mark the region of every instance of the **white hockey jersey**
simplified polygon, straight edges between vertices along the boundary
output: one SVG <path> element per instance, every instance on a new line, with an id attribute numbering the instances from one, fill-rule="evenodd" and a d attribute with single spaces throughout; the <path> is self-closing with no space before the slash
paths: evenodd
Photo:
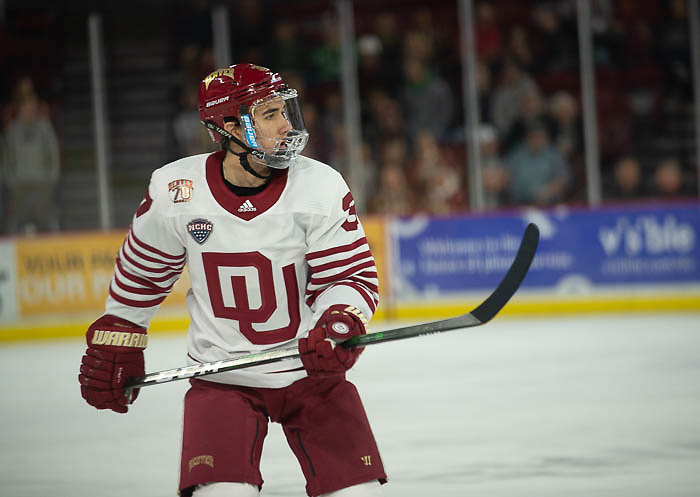
<path id="1" fill-rule="evenodd" d="M 221 167 L 224 152 L 185 157 L 153 172 L 147 193 L 135 215 L 130 229 L 118 255 L 106 305 L 106 312 L 146 327 L 187 264 L 192 285 L 186 299 L 191 319 L 188 332 L 188 364 L 216 361 L 254 352 L 295 345 L 300 337 L 306 336 L 324 310 L 334 304 L 354 305 L 370 319 L 378 302 L 378 283 L 376 267 L 361 224 L 356 215 L 352 196 L 342 177 L 329 166 L 302 156 L 287 170 L 275 170 L 268 186 L 256 195 L 240 197 L 232 193 L 223 182 Z M 204 377 L 208 380 L 250 386 L 277 388 L 286 386 L 307 375 L 298 359 Z"/>

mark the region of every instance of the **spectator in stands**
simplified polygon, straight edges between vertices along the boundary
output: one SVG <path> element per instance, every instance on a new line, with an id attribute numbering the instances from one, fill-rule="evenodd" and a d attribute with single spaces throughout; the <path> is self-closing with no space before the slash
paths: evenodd
<path id="1" fill-rule="evenodd" d="M 521 68 L 527 72 L 531 72 L 534 67 L 534 57 L 528 37 L 528 33 L 525 27 L 521 25 L 515 25 L 511 30 L 508 37 L 508 41 L 505 52 L 517 62 Z"/>
<path id="2" fill-rule="evenodd" d="M 558 73 L 578 70 L 578 48 L 577 29 L 573 19 L 562 18 L 557 11 L 555 5 L 551 2 L 545 2 L 539 4 L 534 10 L 532 15 L 534 28 L 533 35 L 535 44 L 532 70 L 536 73 Z"/>
<path id="3" fill-rule="evenodd" d="M 404 67 L 406 58 L 410 57 L 426 65 L 431 64 L 434 60 L 434 40 L 430 32 L 413 29 L 406 34 L 403 41 L 403 53 Z"/>
<path id="4" fill-rule="evenodd" d="M 269 61 L 269 67 L 275 67 L 284 76 L 291 71 L 295 72 L 299 71 L 303 72 L 305 68 L 306 56 L 308 49 L 303 42 L 303 38 L 299 35 L 298 28 L 298 23 L 292 21 L 288 19 L 282 19 L 277 22 L 274 27 L 274 35 L 267 48 L 266 61 Z"/>
<path id="5" fill-rule="evenodd" d="M 382 61 L 382 56 L 383 46 L 380 38 L 373 34 L 368 34 L 360 37 L 357 44 L 358 54 L 358 78 L 359 92 L 361 96 L 369 95 L 374 89 L 390 90 L 394 83 L 391 75 L 387 73 Z"/>
<path id="6" fill-rule="evenodd" d="M 175 116 L 173 120 L 173 131 L 177 153 L 177 157 L 189 156 L 208 152 L 212 152 L 216 150 L 215 144 L 209 136 L 207 130 L 201 125 L 200 116 L 197 106 L 197 95 L 198 87 L 187 86 L 181 89 L 181 96 L 180 109 Z"/>
<path id="7" fill-rule="evenodd" d="M 485 208 L 490 209 L 496 208 L 507 203 L 509 176 L 506 165 L 500 155 L 498 137 L 494 128 L 489 125 L 482 125 L 479 131 L 480 157 L 482 172 L 482 179 L 484 187 L 484 203 Z"/>
<path id="8" fill-rule="evenodd" d="M 321 129 L 320 120 L 320 116 L 317 106 L 312 102 L 302 101 L 300 105 L 304 108 L 304 121 L 306 128 L 309 133 L 309 140 L 304 150 L 304 155 L 308 157 L 313 158 L 332 165 L 333 163 L 329 158 L 329 151 L 332 146 L 328 137 L 328 130 Z M 289 81 L 286 77 L 284 81 Z M 291 87 L 296 88 L 289 83 Z"/>
<path id="9" fill-rule="evenodd" d="M 519 112 L 515 119 L 503 137 L 502 142 L 502 151 L 506 153 L 510 152 L 514 147 L 522 142 L 526 133 L 528 128 L 535 122 L 545 122 L 549 127 L 549 118 L 546 114 L 542 99 L 538 90 L 533 88 L 524 92 L 521 97 L 519 104 Z"/>
<path id="10" fill-rule="evenodd" d="M 379 175 L 379 184 L 376 192 L 372 197 L 369 206 L 370 212 L 392 215 L 406 216 L 414 213 L 415 203 L 415 199 L 410 187 L 404 171 L 398 164 L 392 163 L 382 165 Z"/>
<path id="11" fill-rule="evenodd" d="M 455 35 L 445 23 L 435 18 L 437 12 L 433 6 L 425 6 L 412 9 L 410 17 L 410 31 L 418 33 L 425 38 L 429 52 L 428 56 L 425 60 L 429 62 L 434 68 L 438 68 L 443 76 L 449 71 L 453 60 L 453 52 L 452 48 L 454 41 Z M 409 54 L 404 48 L 404 55 Z"/>
<path id="12" fill-rule="evenodd" d="M 605 182 L 605 190 L 604 197 L 608 200 L 618 201 L 637 200 L 646 196 L 647 193 L 642 180 L 642 172 L 640 164 L 637 158 L 631 155 L 626 155 L 619 159 L 614 166 L 611 177 L 606 178 Z"/>
<path id="13" fill-rule="evenodd" d="M 270 2 L 264 2 L 257 0 L 231 0 L 227 2 L 220 2 L 224 4 L 229 3 L 231 26 L 232 53 L 236 60 L 261 61 L 265 54 L 265 45 L 259 42 L 262 33 L 266 33 L 264 38 L 269 41 L 272 37 L 271 29 L 272 25 L 271 19 L 275 19 L 273 10 L 267 10 Z"/>
<path id="14" fill-rule="evenodd" d="M 477 57 L 482 62 L 489 64 L 495 61 L 502 53 L 502 45 L 503 45 L 501 28 L 497 20 L 497 13 L 491 1 L 481 1 L 477 3 L 475 11 L 475 36 Z"/>
<path id="15" fill-rule="evenodd" d="M 483 122 L 488 123 L 492 122 L 491 104 L 492 92 L 492 83 L 491 72 L 487 64 L 478 61 L 476 69 L 476 81 L 480 119 Z"/>
<path id="16" fill-rule="evenodd" d="M 581 160 L 583 148 L 583 129 L 577 101 L 571 94 L 565 91 L 559 91 L 552 96 L 549 101 L 549 111 L 551 130 L 552 143 L 556 146 L 567 161 L 572 165 Z"/>
<path id="17" fill-rule="evenodd" d="M 692 72 L 690 50 L 691 46 L 687 4 L 687 0 L 671 0 L 664 3 L 666 10 L 662 25 L 657 33 L 658 47 L 658 60 L 663 67 L 665 90 L 671 95 L 682 100 L 692 100 Z"/>
<path id="18" fill-rule="evenodd" d="M 310 74 L 313 74 L 315 85 L 326 85 L 330 83 L 334 84 L 340 81 L 340 41 L 339 28 L 337 22 L 329 17 L 321 19 L 322 39 L 311 50 L 309 55 L 311 64 L 311 69 Z"/>
<path id="19" fill-rule="evenodd" d="M 507 158 L 507 164 L 510 178 L 509 189 L 512 201 L 518 205 L 549 205 L 563 201 L 571 175 L 569 166 L 564 159 L 557 148 L 551 145 L 547 125 L 543 122 L 535 122 L 530 124 L 523 143 L 516 147 Z"/>
<path id="20" fill-rule="evenodd" d="M 41 102 L 35 93 L 22 93 L 17 103 L 17 117 L 11 121 L 7 128 L 4 138 L 4 147 L 3 168 L 9 190 L 10 204 L 9 229 L 11 233 L 32 233 L 58 230 L 58 218 L 55 200 L 56 186 L 59 179 L 59 150 L 57 138 L 52 123 L 40 113 Z"/>
<path id="21" fill-rule="evenodd" d="M 513 123 L 517 119 L 522 98 L 527 92 L 537 91 L 537 87 L 532 78 L 523 71 L 517 63 L 511 58 L 506 58 L 503 63 L 500 73 L 500 80 L 493 93 L 491 102 L 492 122 L 500 136 L 505 136 Z"/>
<path id="22" fill-rule="evenodd" d="M 656 167 L 654 172 L 652 194 L 658 198 L 669 200 L 688 198 L 692 196 L 692 192 L 685 180 L 684 173 L 680 163 L 675 157 L 668 157 L 660 161 Z"/>
<path id="23" fill-rule="evenodd" d="M 381 155 L 382 144 L 387 140 L 399 137 L 404 138 L 406 121 L 402 117 L 400 108 L 398 102 L 390 97 L 382 90 L 376 89 L 368 96 L 368 102 L 367 117 L 363 129 L 365 137 L 373 151 L 377 156 Z"/>
<path id="24" fill-rule="evenodd" d="M 426 62 L 412 56 L 407 56 L 404 60 L 404 69 L 405 83 L 400 92 L 401 108 L 406 124 L 406 128 L 410 137 L 415 136 L 419 131 L 428 130 L 440 138 L 445 135 L 452 120 L 454 109 L 454 99 L 449 85 L 435 72 L 428 67 Z"/>
<path id="25" fill-rule="evenodd" d="M 393 86 L 396 76 L 401 73 L 402 36 L 398 26 L 398 22 L 396 16 L 393 12 L 385 11 L 377 14 L 373 20 L 373 34 L 378 37 L 382 47 L 381 54 L 381 64 L 385 71 L 389 76 L 389 82 Z M 386 92 L 393 88 L 383 88 Z"/>
<path id="26" fill-rule="evenodd" d="M 409 179 L 413 181 L 413 190 L 418 195 L 416 210 L 436 214 L 443 214 L 460 211 L 466 208 L 464 189 L 461 176 L 456 164 L 449 162 L 447 155 L 443 154 L 434 135 L 428 131 L 421 131 L 416 136 L 413 142 L 413 158 L 411 162 Z"/>
<path id="27" fill-rule="evenodd" d="M 11 99 L 6 107 L 3 111 L 3 124 L 2 128 L 7 128 L 12 121 L 16 120 L 20 111 L 20 106 L 28 99 L 37 99 L 37 114 L 42 118 L 48 119 L 50 113 L 48 103 L 42 100 L 38 99 L 34 83 L 32 79 L 28 76 L 20 76 L 14 85 Z"/>

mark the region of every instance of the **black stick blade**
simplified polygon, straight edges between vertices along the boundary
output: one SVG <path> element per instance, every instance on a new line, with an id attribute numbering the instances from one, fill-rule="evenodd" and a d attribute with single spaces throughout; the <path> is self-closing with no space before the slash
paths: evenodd
<path id="1" fill-rule="evenodd" d="M 499 285 L 487 299 L 470 313 L 482 323 L 490 321 L 507 303 L 517 290 L 524 279 L 534 258 L 539 240 L 539 228 L 531 222 L 526 229 L 520 246 L 513 263 Z"/>

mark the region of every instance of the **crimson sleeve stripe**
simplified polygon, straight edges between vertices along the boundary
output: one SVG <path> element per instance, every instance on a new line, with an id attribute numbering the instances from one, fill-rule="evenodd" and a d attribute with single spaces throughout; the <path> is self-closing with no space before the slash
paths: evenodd
<path id="1" fill-rule="evenodd" d="M 372 256 L 371 252 L 368 249 L 367 251 L 357 254 L 349 258 L 335 261 L 325 264 L 314 267 L 312 265 L 312 269 L 314 273 L 318 273 L 334 268 L 345 266 L 358 261 Z"/>
<path id="2" fill-rule="evenodd" d="M 142 241 L 136 236 L 132 228 L 130 232 L 133 237 L 135 243 L 143 249 L 147 250 L 164 258 L 179 262 L 185 259 L 186 251 L 179 255 L 172 255 L 164 252 L 154 247 L 153 247 Z"/>
<path id="3" fill-rule="evenodd" d="M 322 293 L 331 288 L 341 285 L 349 286 L 355 290 L 361 295 L 374 314 L 378 300 L 374 296 L 370 297 L 366 288 L 362 287 L 362 285 L 352 282 L 347 281 L 343 281 L 335 284 L 322 290 L 306 292 L 309 296 L 306 300 L 306 305 L 311 307 Z"/>
<path id="4" fill-rule="evenodd" d="M 167 292 L 152 289 L 148 288 L 143 288 L 135 287 L 128 285 L 120 280 L 116 273 L 114 280 L 118 287 L 127 292 L 133 293 L 141 295 L 161 295 Z"/>
<path id="5" fill-rule="evenodd" d="M 165 296 L 152 300 L 140 301 L 129 299 L 116 294 L 110 286 L 109 292 L 113 299 L 122 304 L 132 307 L 137 307 L 142 308 L 155 306 L 161 303 L 165 298 Z"/>
<path id="6" fill-rule="evenodd" d="M 117 267 L 120 273 L 126 278 L 134 282 L 155 290 L 156 289 L 163 291 L 168 291 L 172 288 L 172 284 L 167 287 L 161 287 L 155 284 L 152 279 L 148 280 L 140 277 L 129 272 L 125 270 L 120 261 L 117 257 Z"/>
<path id="7" fill-rule="evenodd" d="M 307 261 L 328 256 L 331 255 L 352 250 L 362 245 L 367 243 L 366 237 L 363 237 L 349 244 L 332 248 L 327 249 L 325 250 L 307 253 L 306 256 Z"/>
<path id="8" fill-rule="evenodd" d="M 349 277 L 348 280 L 367 286 L 370 290 L 376 293 L 378 293 L 379 287 L 378 289 L 378 285 L 372 283 L 364 279 L 353 276 L 354 277 Z"/>
<path id="9" fill-rule="evenodd" d="M 376 309 L 376 304 L 373 297 L 371 298 L 368 294 L 367 289 L 358 284 L 353 282 L 343 281 L 344 282 L 339 282 L 332 286 L 338 286 L 342 285 L 350 287 L 357 291 L 363 298 L 371 309 L 373 313 Z"/>
<path id="10" fill-rule="evenodd" d="M 360 273 L 359 272 L 357 276 L 362 277 L 378 279 L 378 273 L 375 271 L 364 271 Z"/>
<path id="11" fill-rule="evenodd" d="M 369 290 L 375 293 L 379 294 L 379 289 L 377 285 L 368 281 L 364 279 L 353 276 L 347 278 L 348 281 L 353 282 L 357 284 L 366 286 Z M 310 295 L 320 290 L 314 290 L 306 289 L 306 295 Z"/>
<path id="12" fill-rule="evenodd" d="M 345 278 L 346 277 L 351 275 L 359 270 L 371 267 L 375 267 L 374 260 L 370 260 L 352 267 L 338 274 L 326 277 L 320 278 L 311 277 L 310 283 L 316 285 L 321 285 L 336 282 Z"/>
<path id="13" fill-rule="evenodd" d="M 136 248 L 131 242 L 131 236 L 127 236 L 125 243 L 129 248 L 132 252 L 140 258 L 146 261 L 151 262 L 158 264 L 166 265 L 172 268 L 177 268 L 177 266 L 184 267 L 184 261 L 176 264 L 172 262 L 161 259 L 157 259 L 149 256 L 145 254 Z"/>
<path id="14" fill-rule="evenodd" d="M 307 289 L 307 294 L 311 294 L 310 295 L 306 300 L 306 302 L 307 306 L 311 307 L 316 300 L 328 287 L 327 287 L 323 289 L 310 292 Z"/>
<path id="15" fill-rule="evenodd" d="M 146 265 L 140 263 L 131 258 L 126 252 L 126 251 L 122 249 L 121 254 L 129 263 L 138 268 L 144 271 L 154 273 L 162 273 L 173 270 L 180 272 L 182 268 L 173 268 L 169 267 L 153 268 Z"/>

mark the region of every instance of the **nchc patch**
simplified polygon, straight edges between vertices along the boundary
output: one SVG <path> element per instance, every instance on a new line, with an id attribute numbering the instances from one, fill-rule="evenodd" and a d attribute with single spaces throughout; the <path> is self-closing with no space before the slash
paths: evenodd
<path id="1" fill-rule="evenodd" d="M 170 182 L 168 185 L 169 195 L 172 201 L 175 203 L 189 202 L 191 200 L 193 189 L 193 181 L 188 179 L 178 179 Z"/>
<path id="2" fill-rule="evenodd" d="M 187 230 L 197 243 L 201 244 L 204 243 L 211 233 L 213 229 L 213 224 L 209 221 L 205 219 L 194 219 L 187 224 Z"/>

